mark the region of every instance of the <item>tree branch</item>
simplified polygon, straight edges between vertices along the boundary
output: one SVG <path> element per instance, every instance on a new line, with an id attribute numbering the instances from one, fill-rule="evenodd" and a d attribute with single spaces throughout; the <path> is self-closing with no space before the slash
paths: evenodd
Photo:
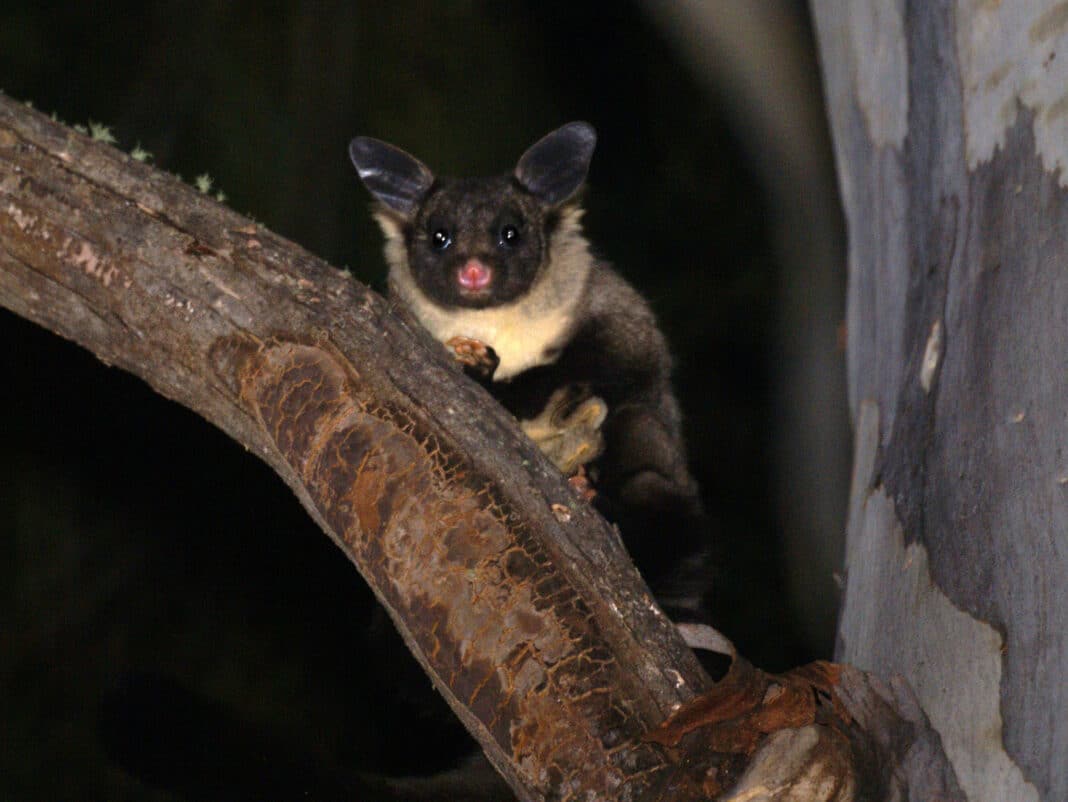
<path id="1" fill-rule="evenodd" d="M 655 607 L 612 530 L 577 498 L 501 409 L 446 361 L 439 346 L 390 311 L 383 300 L 341 273 L 168 176 L 0 98 L 0 303 L 143 378 L 159 392 L 195 410 L 268 462 L 294 490 L 305 507 L 364 575 L 436 685 L 522 798 L 537 799 L 553 788 L 648 786 L 668 763 L 641 735 L 705 686 L 708 681 L 674 629 Z"/>
<path id="2" fill-rule="evenodd" d="M 437 343 L 352 279 L 174 179 L 0 96 L 0 304 L 90 349 L 102 360 L 138 375 L 159 392 L 204 416 L 273 467 L 370 584 L 420 663 L 520 799 L 702 800 L 733 783 L 761 743 L 746 778 L 761 783 L 761 756 L 791 753 L 800 773 L 818 764 L 849 779 L 840 788 L 860 787 L 852 762 L 865 751 L 845 741 L 875 742 L 854 723 L 816 724 L 771 718 L 737 751 L 721 727 L 751 726 L 729 721 L 651 736 L 671 713 L 709 704 L 710 682 L 635 571 L 616 533 L 574 493 L 498 404 L 457 370 Z M 737 663 L 753 708 L 768 703 L 771 681 Z M 884 703 L 876 723 L 901 721 Z M 776 741 L 764 735 L 791 726 Z M 762 799 L 791 799 L 776 790 Z"/>

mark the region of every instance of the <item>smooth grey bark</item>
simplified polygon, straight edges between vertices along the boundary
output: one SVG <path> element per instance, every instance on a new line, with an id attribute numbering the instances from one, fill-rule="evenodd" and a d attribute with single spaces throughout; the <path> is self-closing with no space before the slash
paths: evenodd
<path id="1" fill-rule="evenodd" d="M 942 740 L 964 792 L 973 801 L 1068 800 L 1068 635 L 1068 270 L 1068 199 L 1064 185 L 1068 16 L 1064 4 L 1022 0 L 1012 3 L 813 0 L 848 231 L 849 247 L 848 347 L 850 400 L 857 440 L 847 539 L 846 587 L 837 658 L 885 676 L 898 672 L 909 680 Z"/>

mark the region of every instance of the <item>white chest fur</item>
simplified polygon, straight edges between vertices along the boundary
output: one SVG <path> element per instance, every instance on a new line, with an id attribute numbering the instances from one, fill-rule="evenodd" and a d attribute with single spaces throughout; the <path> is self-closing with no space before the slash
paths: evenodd
<path id="1" fill-rule="evenodd" d="M 507 380 L 531 368 L 550 363 L 555 359 L 569 332 L 573 309 L 552 309 L 533 316 L 520 304 L 481 310 L 445 310 L 425 302 L 416 306 L 416 313 L 421 322 L 435 338 L 444 343 L 457 336 L 467 337 L 492 346 L 500 361 L 493 377 L 495 381 Z"/>

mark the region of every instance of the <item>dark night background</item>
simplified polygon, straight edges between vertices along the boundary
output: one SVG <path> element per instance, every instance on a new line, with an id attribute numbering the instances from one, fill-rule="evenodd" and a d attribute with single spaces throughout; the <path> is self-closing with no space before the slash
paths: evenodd
<path id="1" fill-rule="evenodd" d="M 159 167 L 191 179 L 208 172 L 231 206 L 381 289 L 384 275 L 379 236 L 345 150 L 357 132 L 396 142 L 443 173 L 486 174 L 510 169 L 525 147 L 571 118 L 590 120 L 601 134 L 590 177 L 586 223 L 592 241 L 653 303 L 677 355 L 676 382 L 687 418 L 691 460 L 715 524 L 717 623 L 752 661 L 774 670 L 831 653 L 834 623 L 829 570 L 819 569 L 818 589 L 803 571 L 813 547 L 784 540 L 794 517 L 782 442 L 794 442 L 793 387 L 783 304 L 797 298 L 787 272 L 797 231 L 785 231 L 774 153 L 753 143 L 729 89 L 718 89 L 640 4 L 548 1 L 423 3 L 174 2 L 17 4 L 0 1 L 0 90 L 71 123 L 106 122 L 124 150 L 140 144 Z M 325 765 L 404 773 L 438 769 L 466 748 L 450 722 L 399 691 L 396 670 L 379 666 L 380 640 L 368 637 L 374 601 L 362 580 L 271 471 L 205 422 L 69 343 L 0 309 L 0 610 L 0 799 L 125 799 L 240 798 L 248 778 L 215 765 L 230 745 L 252 746 L 260 761 L 250 771 L 287 799 L 287 771 L 306 778 Z M 804 309 L 833 329 L 841 318 L 841 276 L 832 270 L 828 305 Z M 841 383 L 842 354 L 830 347 L 822 352 L 819 383 Z M 795 602 L 807 586 L 822 601 L 822 618 Z M 820 456 L 804 454 L 802 471 L 822 476 Z M 807 52 L 808 82 L 815 84 L 815 56 Z M 809 203 L 796 187 L 793 206 Z"/>

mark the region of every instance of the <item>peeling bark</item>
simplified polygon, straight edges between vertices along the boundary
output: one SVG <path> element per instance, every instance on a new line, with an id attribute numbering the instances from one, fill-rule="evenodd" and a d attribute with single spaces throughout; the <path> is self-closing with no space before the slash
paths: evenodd
<path id="1" fill-rule="evenodd" d="M 520 799 L 698 800 L 714 798 L 834 800 L 900 798 L 911 782 L 955 800 L 937 740 L 906 691 L 891 697 L 857 671 L 801 669 L 787 698 L 760 672 L 749 674 L 744 702 L 724 717 L 715 688 L 650 596 L 614 532 L 572 489 L 494 401 L 461 374 L 436 343 L 364 286 L 167 176 L 0 97 L 0 304 L 80 344 L 202 415 L 270 464 L 368 581 L 422 666 Z M 719 712 L 667 739 L 651 737 L 667 718 L 713 707 Z M 920 780 L 902 771 L 914 763 L 924 772 Z"/>

